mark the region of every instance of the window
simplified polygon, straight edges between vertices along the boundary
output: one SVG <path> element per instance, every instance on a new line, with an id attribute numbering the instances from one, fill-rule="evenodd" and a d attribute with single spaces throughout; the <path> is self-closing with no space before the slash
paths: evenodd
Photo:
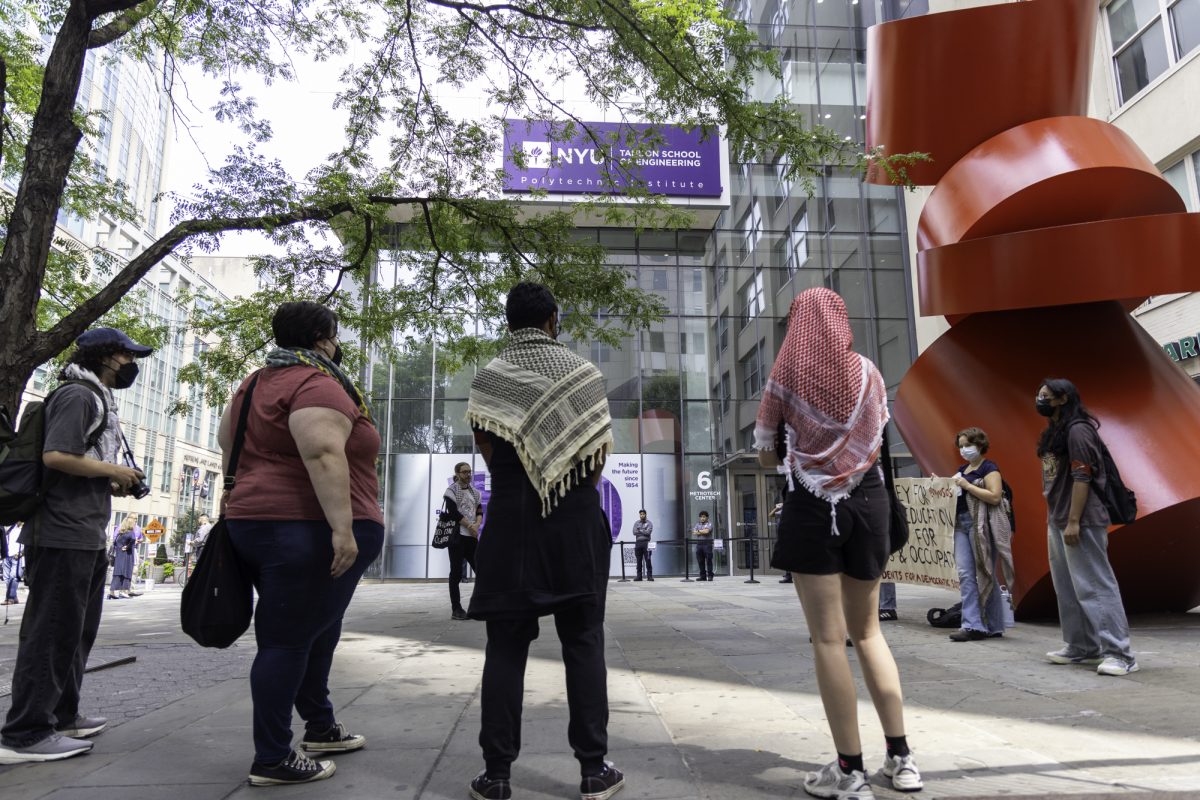
<path id="1" fill-rule="evenodd" d="M 720 382 L 721 407 L 723 413 L 728 413 L 731 406 L 731 394 L 730 377 L 728 372 L 724 372 L 721 377 Z"/>
<path id="2" fill-rule="evenodd" d="M 743 392 L 742 399 L 750 399 L 756 396 L 762 387 L 762 351 L 765 343 L 761 342 L 742 361 L 740 365 L 742 373 Z"/>
<path id="3" fill-rule="evenodd" d="M 727 316 L 721 314 L 717 320 L 717 336 L 719 353 L 727 349 L 729 338 L 729 324 Z"/>
<path id="4" fill-rule="evenodd" d="M 789 276 L 793 276 L 797 271 L 805 266 L 809 258 L 809 254 L 807 238 L 809 229 L 807 208 L 803 207 L 794 215 L 788 234 L 788 249 L 786 267 Z"/>
<path id="5" fill-rule="evenodd" d="M 1200 0 L 1114 0 L 1105 8 L 1107 19 L 1120 104 L 1126 103 L 1177 62 L 1200 45 Z"/>
<path id="6" fill-rule="evenodd" d="M 742 308 L 741 327 L 746 327 L 750 321 L 766 310 L 765 287 L 765 280 L 762 270 L 757 270 L 755 274 L 742 288 L 740 293 L 742 302 Z"/>
<path id="7" fill-rule="evenodd" d="M 172 489 L 173 469 L 174 471 L 173 463 L 169 460 L 164 462 L 159 490 L 169 493 Z"/>

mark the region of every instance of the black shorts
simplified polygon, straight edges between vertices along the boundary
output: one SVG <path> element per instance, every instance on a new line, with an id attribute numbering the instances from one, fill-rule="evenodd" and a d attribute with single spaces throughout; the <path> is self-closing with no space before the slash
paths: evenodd
<path id="1" fill-rule="evenodd" d="M 889 521 L 890 511 L 886 489 L 878 465 L 872 465 L 854 492 L 836 504 L 838 535 L 831 533 L 831 503 L 817 497 L 797 483 L 796 488 L 788 493 L 781 511 L 777 540 L 771 560 L 772 568 L 796 573 L 822 575 L 843 573 L 859 580 L 877 580 L 883 573 L 890 555 Z"/>

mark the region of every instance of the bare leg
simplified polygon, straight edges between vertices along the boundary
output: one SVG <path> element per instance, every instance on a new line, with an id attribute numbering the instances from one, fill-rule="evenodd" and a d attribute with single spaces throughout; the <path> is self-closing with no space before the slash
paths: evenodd
<path id="1" fill-rule="evenodd" d="M 840 575 L 841 592 L 847 630 L 856 647 L 863 675 L 885 735 L 890 736 L 905 735 L 902 694 L 898 670 L 888 645 L 880 629 L 878 614 L 879 581 L 864 581 Z"/>
<path id="2" fill-rule="evenodd" d="M 813 575 L 793 573 L 794 582 L 812 638 L 817 681 L 822 701 L 837 752 L 849 755 L 860 754 L 862 750 L 858 727 L 856 693 L 845 645 L 846 621 L 843 613 L 842 578 L 838 575 Z M 876 617 L 876 633 L 878 636 L 878 621 Z"/>

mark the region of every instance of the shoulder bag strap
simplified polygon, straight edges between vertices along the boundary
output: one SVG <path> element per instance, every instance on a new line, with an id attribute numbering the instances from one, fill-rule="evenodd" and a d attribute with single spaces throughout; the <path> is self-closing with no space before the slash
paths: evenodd
<path id="1" fill-rule="evenodd" d="M 256 372 L 247 388 L 240 411 L 235 433 L 233 439 L 229 462 L 224 479 L 224 490 L 228 493 L 234 488 L 236 481 L 236 472 L 241 452 L 248 421 L 248 416 L 255 387 L 260 376 Z"/>

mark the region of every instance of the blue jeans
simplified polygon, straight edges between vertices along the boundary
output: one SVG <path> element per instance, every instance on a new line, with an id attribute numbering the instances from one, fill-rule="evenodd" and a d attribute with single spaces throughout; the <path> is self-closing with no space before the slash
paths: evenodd
<path id="1" fill-rule="evenodd" d="M 896 586 L 894 582 L 881 582 L 879 596 L 879 611 L 897 611 L 897 605 Z"/>
<path id="2" fill-rule="evenodd" d="M 5 600 L 17 601 L 17 592 L 20 579 L 20 558 L 17 556 L 10 556 L 3 559 L 2 570 L 2 575 L 5 586 Z"/>
<path id="3" fill-rule="evenodd" d="M 1051 576 L 1056 593 L 1063 638 L 1071 654 L 1085 657 L 1114 656 L 1127 663 L 1135 661 L 1131 649 L 1129 627 L 1118 585 L 1107 555 L 1107 529 L 1103 527 L 1080 527 L 1080 544 L 1068 547 L 1063 541 L 1062 530 L 1050 523 L 1048 527 L 1048 545 Z"/>
<path id="4" fill-rule="evenodd" d="M 1001 633 L 1005 630 L 1004 621 L 1003 599 L 998 584 L 994 588 L 987 606 L 987 625 L 983 621 L 980 595 L 976 579 L 976 561 L 971 539 L 973 534 L 973 521 L 969 513 L 957 515 L 954 539 L 956 565 L 960 583 L 960 590 L 962 605 L 962 629 L 990 633 Z M 995 550 L 993 545 L 990 549 L 994 564 Z"/>
<path id="5" fill-rule="evenodd" d="M 275 765 L 291 753 L 293 705 L 305 723 L 308 732 L 325 732 L 337 722 L 329 698 L 328 679 L 333 657 L 340 637 L 342 619 L 361 576 L 381 551 L 384 533 L 381 524 L 357 519 L 352 526 L 359 549 L 357 560 L 347 572 L 335 580 L 329 576 L 332 559 L 331 527 L 323 521 L 263 521 L 230 519 L 228 523 L 231 540 L 244 566 L 249 570 L 258 596 L 255 617 L 255 633 L 258 650 L 250 673 L 256 762 Z"/>

